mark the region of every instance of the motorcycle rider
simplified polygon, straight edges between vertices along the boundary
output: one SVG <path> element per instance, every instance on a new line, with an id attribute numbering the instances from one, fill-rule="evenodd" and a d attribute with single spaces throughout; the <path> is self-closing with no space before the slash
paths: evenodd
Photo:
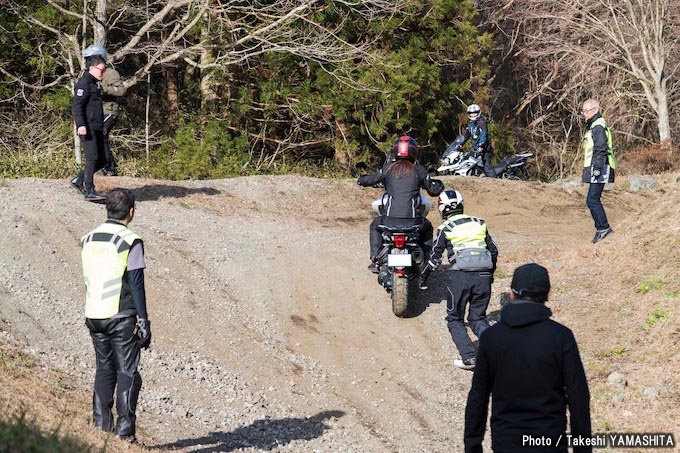
<path id="1" fill-rule="evenodd" d="M 382 242 L 378 225 L 399 226 L 422 225 L 420 232 L 421 243 L 426 257 L 432 245 L 433 228 L 431 222 L 422 216 L 420 208 L 420 188 L 424 189 L 432 196 L 437 196 L 444 190 L 443 182 L 431 178 L 426 169 L 416 161 L 418 149 L 416 140 L 409 136 L 402 136 L 397 140 L 392 151 L 395 161 L 388 164 L 380 170 L 370 175 L 359 176 L 357 183 L 362 186 L 373 186 L 380 183 L 384 184 L 387 195 L 385 205 L 385 214 L 375 218 L 370 227 L 370 255 L 371 263 L 368 267 L 372 272 L 377 273 L 379 269 L 377 259 Z"/>
<path id="2" fill-rule="evenodd" d="M 464 214 L 463 195 L 456 190 L 447 190 L 438 197 L 438 208 L 444 221 L 438 229 L 430 255 L 426 265 L 421 272 L 419 283 L 420 289 L 427 289 L 427 280 L 431 272 L 440 266 L 444 249 L 448 251 L 449 261 L 451 265 L 447 290 L 447 316 L 448 328 L 462 359 L 453 360 L 456 367 L 464 369 L 474 369 L 476 362 L 476 352 L 463 321 L 467 304 L 470 303 L 468 321 L 472 330 L 478 338 L 489 325 L 486 319 L 486 312 L 490 298 L 494 272 L 496 268 L 498 249 L 488 231 L 485 222 L 478 218 Z"/>
<path id="3" fill-rule="evenodd" d="M 480 106 L 476 104 L 471 104 L 467 109 L 467 114 L 469 121 L 465 131 L 458 145 L 459 150 L 469 140 L 471 140 L 472 150 L 476 153 L 481 153 L 484 166 L 484 172 L 487 177 L 495 178 L 496 176 L 492 162 L 492 158 L 493 150 L 488 133 L 486 121 L 482 115 Z"/>

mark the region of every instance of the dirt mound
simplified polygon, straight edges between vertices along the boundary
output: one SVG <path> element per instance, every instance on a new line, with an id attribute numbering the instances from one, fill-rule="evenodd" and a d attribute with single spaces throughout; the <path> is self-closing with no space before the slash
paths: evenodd
<path id="1" fill-rule="evenodd" d="M 170 182 L 121 177 L 96 179 L 101 192 L 119 186 L 133 189 L 139 201 L 132 228 L 145 239 L 149 309 L 153 330 L 153 349 L 142 357 L 143 386 L 138 417 L 143 441 L 158 448 L 213 451 L 255 448 L 294 451 L 461 451 L 464 406 L 471 374 L 453 368 L 455 350 L 445 326 L 445 267 L 433 275 L 431 289 L 421 296 L 417 315 L 403 320 L 392 316 L 388 296 L 367 270 L 370 203 L 379 191 L 359 188 L 354 181 L 262 176 L 198 182 Z M 665 360 L 649 357 L 680 341 L 677 323 L 661 322 L 649 328 L 643 326 L 655 303 L 654 294 L 634 292 L 639 284 L 658 275 L 668 292 L 663 308 L 670 319 L 677 319 L 678 276 L 669 258 L 659 266 L 653 260 L 659 234 L 678 225 L 680 217 L 672 207 L 679 191 L 669 182 L 660 190 L 643 194 L 617 190 L 606 191 L 603 199 L 615 234 L 595 247 L 590 243 L 594 230 L 585 205 L 585 187 L 567 189 L 548 184 L 478 179 L 444 178 L 446 184 L 463 192 L 467 212 L 485 218 L 501 252 L 490 312 L 498 309 L 498 295 L 507 289 L 514 267 L 533 260 L 549 267 L 554 287 L 551 305 L 557 320 L 573 328 L 580 345 L 593 392 L 594 431 L 651 429 L 678 432 L 678 405 L 665 411 L 665 420 L 639 421 L 678 398 L 677 365 L 672 372 Z M 90 393 L 95 356 L 82 317 L 83 290 L 78 239 L 106 217 L 103 206 L 86 202 L 63 180 L 3 180 L 0 186 L 0 328 L 46 364 L 71 374 L 81 392 Z M 624 403 L 614 406 L 605 376 L 615 369 L 629 375 Z M 651 205 L 665 218 L 661 225 L 645 217 Z M 659 396 L 652 402 L 641 395 L 647 387 L 659 387 Z M 635 253 L 649 259 L 642 263 L 629 257 Z M 430 221 L 439 225 L 438 212 L 430 212 Z"/>

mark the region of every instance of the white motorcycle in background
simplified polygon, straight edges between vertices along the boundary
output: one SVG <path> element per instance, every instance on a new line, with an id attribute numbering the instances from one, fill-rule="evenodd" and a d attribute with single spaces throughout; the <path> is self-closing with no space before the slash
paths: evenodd
<path id="1" fill-rule="evenodd" d="M 448 174 L 456 176 L 479 176 L 484 173 L 483 162 L 480 153 L 468 152 L 461 151 L 464 140 L 462 135 L 457 137 L 455 141 L 448 147 L 444 154 L 436 171 L 439 175 Z"/>
<path id="2" fill-rule="evenodd" d="M 480 176 L 484 174 L 484 166 L 481 153 L 475 152 L 465 152 L 461 150 L 462 144 L 462 136 L 459 136 L 447 149 L 440 162 L 440 166 L 436 169 L 436 174 L 440 175 L 447 174 L 459 176 Z M 528 152 L 518 154 L 501 160 L 494 168 L 496 178 L 518 180 L 525 180 L 529 178 L 529 174 L 526 168 L 526 163 L 529 158 L 534 157 L 533 153 Z"/>

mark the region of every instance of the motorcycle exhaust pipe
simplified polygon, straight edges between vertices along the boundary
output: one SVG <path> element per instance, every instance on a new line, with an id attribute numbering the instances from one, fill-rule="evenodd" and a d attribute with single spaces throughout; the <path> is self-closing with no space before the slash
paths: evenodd
<path id="1" fill-rule="evenodd" d="M 418 249 L 412 251 L 412 257 L 415 263 L 419 266 L 424 263 L 424 254 L 422 250 Z"/>
<path id="2" fill-rule="evenodd" d="M 390 289 L 391 291 L 392 281 L 388 272 L 387 271 L 383 271 L 378 274 L 377 280 L 378 279 L 379 284 L 389 291 Z"/>

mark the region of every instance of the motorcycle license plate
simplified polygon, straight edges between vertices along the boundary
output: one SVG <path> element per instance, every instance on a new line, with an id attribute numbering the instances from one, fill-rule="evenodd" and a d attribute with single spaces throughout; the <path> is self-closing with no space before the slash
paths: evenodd
<path id="1" fill-rule="evenodd" d="M 407 267 L 411 266 L 412 262 L 410 254 L 389 254 L 388 257 L 388 263 L 387 263 L 389 267 Z"/>

